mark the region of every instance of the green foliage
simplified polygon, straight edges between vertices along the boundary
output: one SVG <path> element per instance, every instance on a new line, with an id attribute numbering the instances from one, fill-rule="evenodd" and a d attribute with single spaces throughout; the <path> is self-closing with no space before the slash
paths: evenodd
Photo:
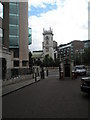
<path id="1" fill-rule="evenodd" d="M 52 58 L 52 56 L 51 58 L 48 54 L 44 57 L 43 64 L 45 67 L 54 67 L 59 66 L 59 59 L 56 59 L 55 62 Z"/>
<path id="2" fill-rule="evenodd" d="M 46 67 L 50 67 L 53 66 L 53 60 L 48 54 L 46 55 L 45 56 L 43 61 L 43 65 Z"/>
<path id="3" fill-rule="evenodd" d="M 60 61 L 58 57 L 55 61 L 54 66 L 58 67 L 60 63 Z"/>

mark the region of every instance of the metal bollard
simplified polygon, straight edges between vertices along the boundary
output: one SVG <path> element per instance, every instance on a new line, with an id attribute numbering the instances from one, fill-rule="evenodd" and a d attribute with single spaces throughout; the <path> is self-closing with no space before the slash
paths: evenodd
<path id="1" fill-rule="evenodd" d="M 61 71 L 59 71 L 59 79 L 61 79 Z"/>
<path id="2" fill-rule="evenodd" d="M 63 71 L 61 71 L 61 79 L 64 79 Z"/>
<path id="3" fill-rule="evenodd" d="M 48 69 L 47 71 L 47 77 L 48 75 Z"/>
<path id="4" fill-rule="evenodd" d="M 33 78 L 34 80 L 34 72 L 32 76 Z"/>
<path id="5" fill-rule="evenodd" d="M 75 74 L 72 70 L 72 79 L 75 79 Z"/>
<path id="6" fill-rule="evenodd" d="M 37 74 L 35 72 L 35 82 L 37 82 Z"/>
<path id="7" fill-rule="evenodd" d="M 45 77 L 44 74 L 45 76 L 44 71 L 45 70 L 42 70 L 42 76 L 43 80 Z"/>

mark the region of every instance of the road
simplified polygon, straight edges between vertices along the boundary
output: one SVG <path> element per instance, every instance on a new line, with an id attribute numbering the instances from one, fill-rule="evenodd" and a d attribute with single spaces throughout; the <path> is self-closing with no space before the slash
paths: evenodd
<path id="1" fill-rule="evenodd" d="M 63 80 L 59 80 L 58 71 L 56 70 L 52 70 L 54 71 L 49 72 L 49 77 L 33 84 L 19 90 L 5 96 L 3 96 L 2 101 L 2 108 L 3 118 L 88 118 L 89 103 L 90 99 L 86 94 L 81 93 L 80 88 L 80 78 L 73 80 L 69 78 Z"/>

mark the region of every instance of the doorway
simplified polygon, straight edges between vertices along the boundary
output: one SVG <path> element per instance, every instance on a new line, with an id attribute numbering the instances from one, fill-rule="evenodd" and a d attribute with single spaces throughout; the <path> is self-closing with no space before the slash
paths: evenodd
<path id="1" fill-rule="evenodd" d="M 64 64 L 65 77 L 70 77 L 70 64 Z"/>

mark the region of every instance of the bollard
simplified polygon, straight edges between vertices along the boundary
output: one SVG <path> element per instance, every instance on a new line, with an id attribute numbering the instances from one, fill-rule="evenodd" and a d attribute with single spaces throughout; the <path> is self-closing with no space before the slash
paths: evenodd
<path id="1" fill-rule="evenodd" d="M 72 73 L 72 79 L 76 78 L 75 77 L 75 73 L 73 71 Z"/>
<path id="2" fill-rule="evenodd" d="M 32 76 L 34 80 L 34 72 L 32 75 Z"/>
<path id="3" fill-rule="evenodd" d="M 64 79 L 63 71 L 61 71 L 61 79 Z"/>
<path id="4" fill-rule="evenodd" d="M 44 74 L 44 70 L 42 70 L 42 78 L 44 79 L 45 78 Z"/>
<path id="5" fill-rule="evenodd" d="M 47 77 L 48 75 L 48 69 L 47 71 Z"/>
<path id="6" fill-rule="evenodd" d="M 42 72 L 40 72 L 41 80 L 42 78 Z"/>
<path id="7" fill-rule="evenodd" d="M 61 79 L 61 64 L 59 64 L 59 79 Z"/>
<path id="8" fill-rule="evenodd" d="M 72 72 L 72 79 L 76 79 L 77 77 L 77 73 L 73 71 Z"/>
<path id="9" fill-rule="evenodd" d="M 35 82 L 37 82 L 37 74 L 35 72 Z"/>
<path id="10" fill-rule="evenodd" d="M 61 79 L 61 70 L 59 73 L 59 79 Z"/>
<path id="11" fill-rule="evenodd" d="M 38 71 L 38 75 L 39 77 L 39 73 Z"/>
<path id="12" fill-rule="evenodd" d="M 77 73 L 75 71 L 75 77 L 77 80 Z"/>

